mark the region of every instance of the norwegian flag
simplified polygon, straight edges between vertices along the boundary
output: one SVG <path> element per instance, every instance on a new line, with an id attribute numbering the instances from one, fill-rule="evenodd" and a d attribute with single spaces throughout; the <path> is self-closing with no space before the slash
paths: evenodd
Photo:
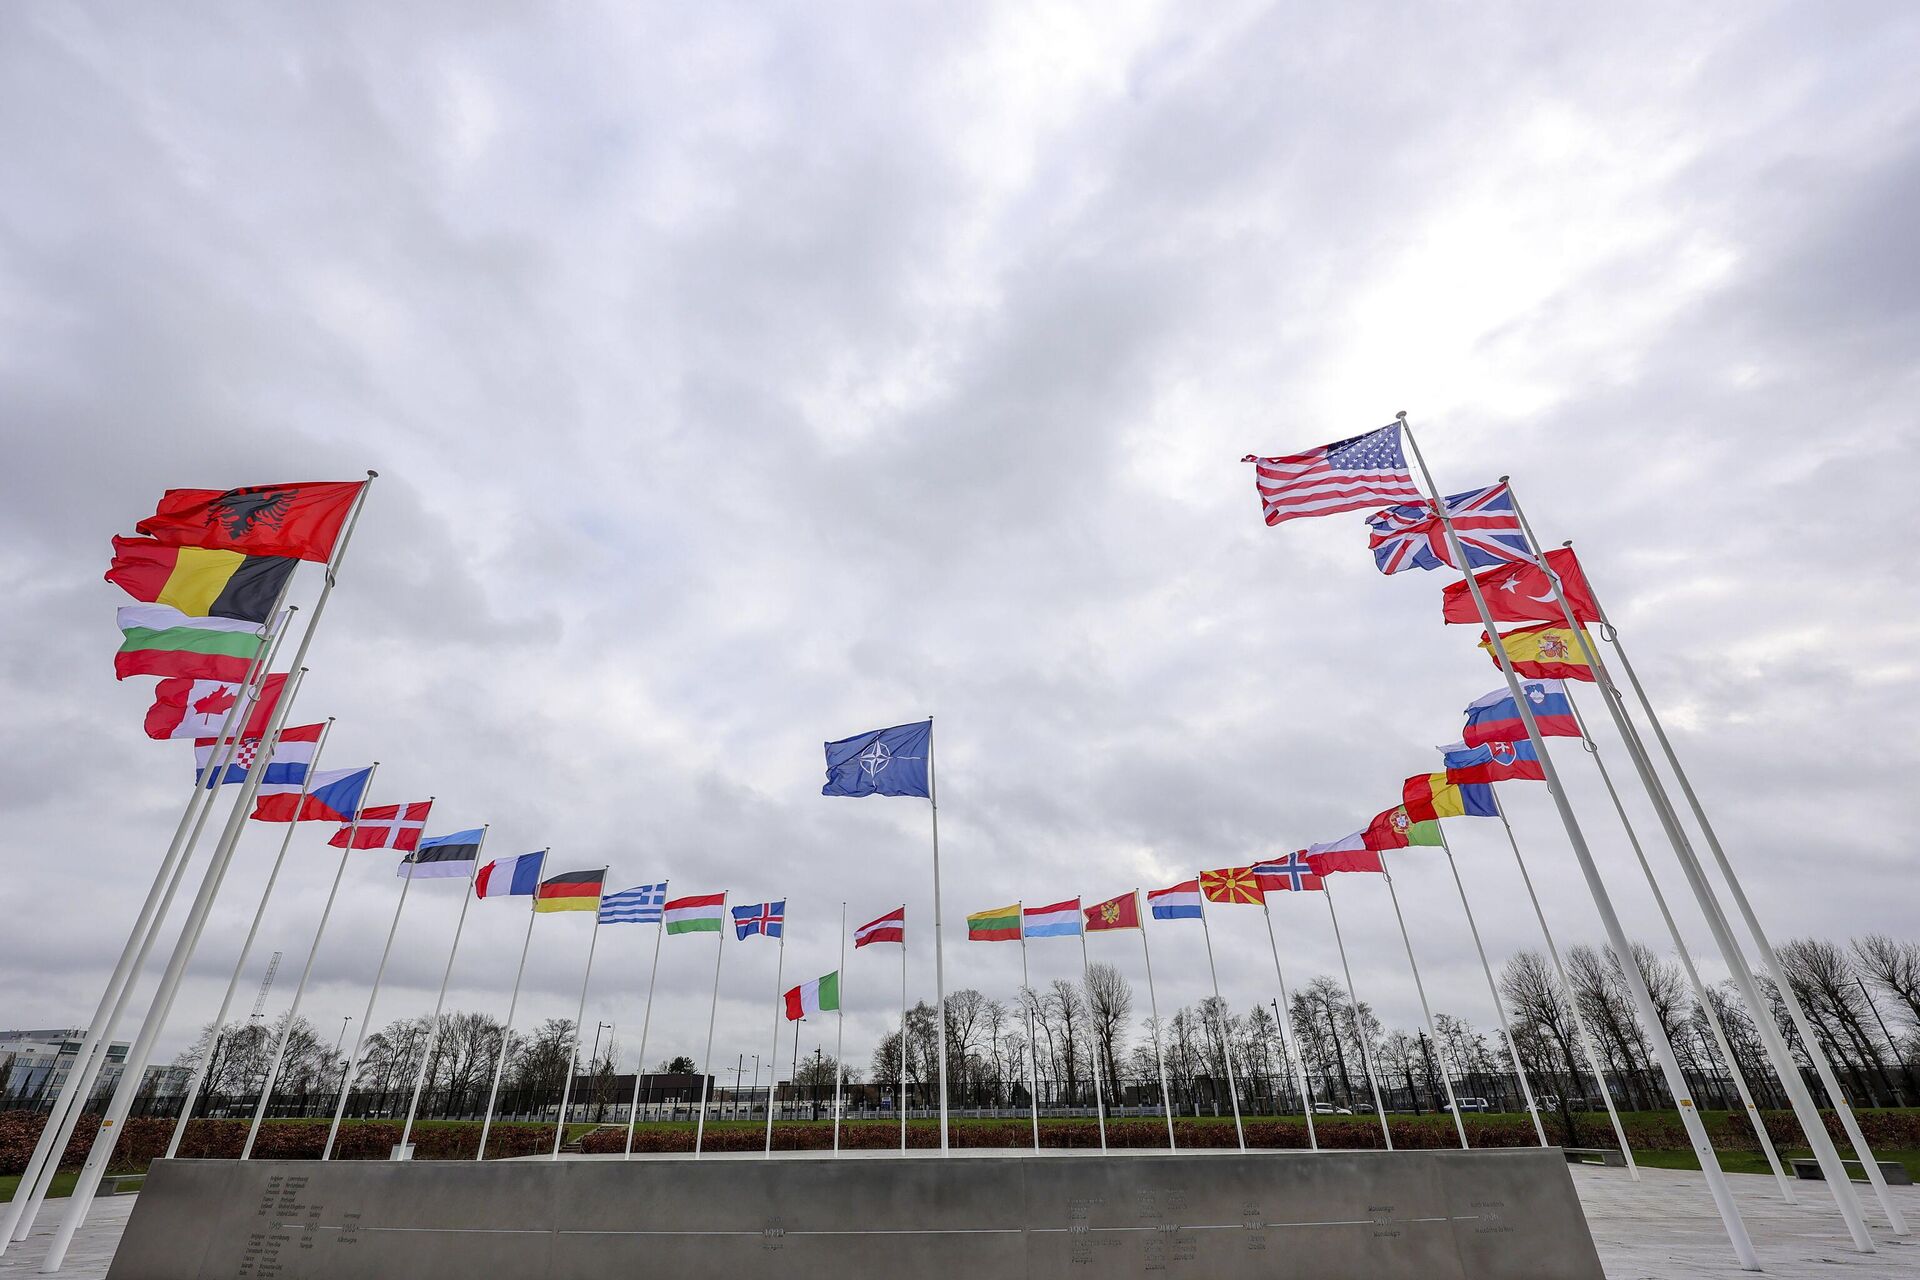
<path id="1" fill-rule="evenodd" d="M 1265 521 L 1270 527 L 1288 519 L 1328 515 L 1422 497 L 1407 468 L 1399 422 L 1368 433 L 1297 454 L 1272 459 L 1248 455 L 1242 461 L 1256 465 L 1256 485 L 1262 501 Z"/>
<path id="2" fill-rule="evenodd" d="M 1500 484 L 1447 497 L 1444 502 L 1471 568 L 1477 569 L 1514 562 L 1533 562 L 1535 557 L 1513 509 L 1508 485 Z M 1388 575 L 1415 568 L 1430 570 L 1445 564 L 1456 568 L 1444 527 L 1430 501 L 1391 507 L 1366 518 L 1372 530 L 1369 544 L 1381 572 Z"/>
<path id="3" fill-rule="evenodd" d="M 405 852 L 415 852 L 434 801 L 430 801 L 367 808 L 359 811 L 357 828 L 352 824 L 345 825 L 330 838 L 329 846 L 346 849 L 349 832 L 353 834 L 353 849 L 390 848 Z"/>

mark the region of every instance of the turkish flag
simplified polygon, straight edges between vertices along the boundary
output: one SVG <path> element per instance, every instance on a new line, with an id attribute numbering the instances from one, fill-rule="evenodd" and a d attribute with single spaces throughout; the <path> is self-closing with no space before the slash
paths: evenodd
<path id="1" fill-rule="evenodd" d="M 317 562 L 328 561 L 342 527 L 366 482 L 305 482 L 257 486 L 228 491 L 166 490 L 153 516 L 137 523 L 136 530 L 168 546 L 183 546 L 235 551 L 252 556 L 282 556 Z"/>
<path id="2" fill-rule="evenodd" d="M 1541 622 L 1564 623 L 1564 617 L 1545 571 L 1529 561 L 1489 569 L 1474 576 L 1496 622 Z M 1563 548 L 1547 552 L 1546 561 L 1560 578 L 1567 602 L 1580 622 L 1600 622 L 1599 612 L 1572 548 Z M 1443 588 L 1443 618 L 1446 623 L 1482 623 L 1467 584 L 1464 580 Z"/>

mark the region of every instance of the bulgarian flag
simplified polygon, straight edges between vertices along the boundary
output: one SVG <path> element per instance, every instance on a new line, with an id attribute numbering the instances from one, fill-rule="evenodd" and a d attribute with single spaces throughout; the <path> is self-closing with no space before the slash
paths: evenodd
<path id="1" fill-rule="evenodd" d="M 726 893 L 692 896 L 668 900 L 663 906 L 663 921 L 666 934 L 722 932 Z"/>
<path id="2" fill-rule="evenodd" d="M 117 622 L 123 632 L 123 644 L 114 658 L 116 679 L 145 675 L 237 683 L 243 680 L 265 641 L 260 623 L 217 617 L 191 617 L 169 606 L 154 603 L 120 607 Z"/>
<path id="3" fill-rule="evenodd" d="M 785 1017 L 787 1021 L 798 1021 L 806 1017 L 840 1009 L 839 975 L 837 971 L 793 988 L 784 993 Z"/>

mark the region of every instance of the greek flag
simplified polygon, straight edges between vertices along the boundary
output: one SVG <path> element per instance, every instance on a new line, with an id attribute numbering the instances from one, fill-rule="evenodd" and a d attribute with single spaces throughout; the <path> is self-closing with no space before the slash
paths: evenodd
<path id="1" fill-rule="evenodd" d="M 662 923 L 667 891 L 667 881 L 654 884 L 638 886 L 602 896 L 598 921 L 605 924 L 628 923 Z"/>

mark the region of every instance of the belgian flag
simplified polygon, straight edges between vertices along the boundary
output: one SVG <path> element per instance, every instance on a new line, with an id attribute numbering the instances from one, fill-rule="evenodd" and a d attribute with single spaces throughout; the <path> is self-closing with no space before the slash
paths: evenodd
<path id="1" fill-rule="evenodd" d="M 113 537 L 115 555 L 106 577 L 140 601 L 168 605 L 192 617 L 217 617 L 263 623 L 297 563 L 293 558 L 248 556 L 233 551 L 167 546 L 146 538 Z"/>
<path id="2" fill-rule="evenodd" d="M 538 887 L 533 908 L 535 912 L 598 911 L 603 890 L 606 868 L 595 870 L 561 874 L 543 881 Z"/>

